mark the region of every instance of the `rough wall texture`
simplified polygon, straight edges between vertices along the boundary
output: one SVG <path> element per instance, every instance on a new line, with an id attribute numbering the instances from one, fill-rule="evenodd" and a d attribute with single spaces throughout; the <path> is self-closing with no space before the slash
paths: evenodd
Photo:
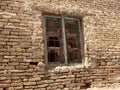
<path id="1" fill-rule="evenodd" d="M 89 87 L 101 87 L 108 86 L 120 83 L 120 4 L 119 0 L 0 0 L 0 90 L 76 90 L 85 89 Z M 44 61 L 44 40 L 43 35 L 42 18 L 42 14 L 45 12 L 60 14 L 65 11 L 69 15 L 74 16 L 83 17 L 84 44 L 84 50 L 85 64 L 83 65 L 59 66 L 52 70 L 46 71 L 44 69 L 45 66 Z M 34 63 L 38 61 L 38 64 Z"/>

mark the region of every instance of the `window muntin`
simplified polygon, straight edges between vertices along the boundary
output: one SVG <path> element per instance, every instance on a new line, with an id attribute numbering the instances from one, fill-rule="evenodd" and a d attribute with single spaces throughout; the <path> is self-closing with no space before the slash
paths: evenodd
<path id="1" fill-rule="evenodd" d="M 80 38 L 80 23 L 79 19 L 75 18 L 62 17 L 50 16 L 46 15 L 48 16 L 44 16 L 44 25 L 45 23 L 44 27 L 45 31 L 46 45 L 45 44 L 46 48 L 46 58 L 48 63 L 54 62 L 55 63 L 65 63 L 65 59 L 67 56 L 67 63 L 82 63 L 81 51 Z M 66 49 L 66 53 L 67 53 L 65 56 L 65 50 L 63 49 Z M 67 45 L 66 46 L 66 47 L 63 46 Z"/>

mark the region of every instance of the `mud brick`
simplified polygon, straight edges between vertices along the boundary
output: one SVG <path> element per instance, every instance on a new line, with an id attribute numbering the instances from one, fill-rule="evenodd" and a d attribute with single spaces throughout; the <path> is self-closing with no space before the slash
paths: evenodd
<path id="1" fill-rule="evenodd" d="M 21 66 L 16 66 L 16 69 L 19 70 L 23 70 L 28 69 L 28 66 L 27 66 L 19 65 Z"/>
<path id="2" fill-rule="evenodd" d="M 2 15 L 3 18 L 7 19 L 11 18 L 11 15 Z"/>
<path id="3" fill-rule="evenodd" d="M 11 83 L 11 86 L 22 86 L 24 84 L 22 83 Z"/>
<path id="4" fill-rule="evenodd" d="M 1 41 L 0 44 L 1 45 L 6 45 L 6 42 Z"/>
<path id="5" fill-rule="evenodd" d="M 8 22 L 8 19 L 0 19 L 0 22 Z M 2 26 L 2 23 L 1 24 Z"/>
<path id="6" fill-rule="evenodd" d="M 36 85 L 36 82 L 24 82 L 24 85 Z"/>
<path id="7" fill-rule="evenodd" d="M 8 78 L 4 77 L 0 77 L 0 81 L 6 80 Z"/>
<path id="8" fill-rule="evenodd" d="M 0 87 L 3 88 L 10 87 L 10 84 L 0 84 Z"/>
<path id="9" fill-rule="evenodd" d="M 0 28 L 4 28 L 2 27 L 6 24 L 4 22 L 0 22 Z"/>
<path id="10" fill-rule="evenodd" d="M 4 66 L 0 66 L 0 70 L 4 70 L 6 68 Z"/>
<path id="11" fill-rule="evenodd" d="M 13 29 L 17 28 L 16 27 L 11 25 L 5 25 L 4 28 Z"/>
<path id="12" fill-rule="evenodd" d="M 18 90 L 22 90 L 23 88 L 23 86 L 16 86 L 18 87 L 14 87 L 14 89 Z"/>
<path id="13" fill-rule="evenodd" d="M 0 0 L 0 90 L 86 90 L 90 88 L 91 90 L 95 87 L 120 87 L 120 53 L 120 19 L 119 0 Z M 65 31 L 65 37 L 67 41 L 70 40 L 72 41 L 66 43 L 68 53 L 73 48 L 75 49 L 71 53 L 77 50 L 77 47 L 80 47 L 78 56 L 75 54 L 71 54 L 71 61 L 67 56 L 69 64 L 64 64 L 64 56 L 62 32 L 63 27 Z M 57 28 L 49 28 L 49 30 L 47 26 L 48 20 L 54 19 L 46 19 L 44 22 L 44 15 L 50 16 L 54 16 L 59 17 L 57 25 L 60 24 L 60 28 L 56 29 Z M 48 42 L 48 35 L 53 36 L 61 38 L 59 41 L 61 48 L 55 47 L 54 46 L 49 49 L 45 44 L 46 42 L 51 44 L 54 42 Z M 54 48 L 57 54 L 51 56 L 51 63 L 47 59 L 49 55 L 45 54 L 50 51 Z M 83 63 L 77 62 L 72 62 L 74 58 L 78 58 L 79 56 Z M 66 19 L 63 21 L 66 25 L 62 27 L 62 18 L 61 20 L 62 14 Z M 60 57 L 56 58 L 57 63 L 52 62 L 55 57 L 61 55 L 61 60 Z M 75 27 L 77 27 L 78 20 L 80 24 L 79 27 L 77 28 L 72 27 L 74 21 Z M 80 43 L 76 45 L 78 46 L 70 44 L 76 41 Z M 45 29 L 48 29 L 45 34 Z M 52 30 L 50 34 L 47 33 Z M 65 17 L 70 17 L 70 21 L 68 18 Z M 56 21 L 56 17 L 53 21 Z M 51 22 L 50 24 L 54 26 Z M 66 27 L 68 23 L 68 28 Z M 55 34 L 53 32 L 56 30 Z M 77 18 L 77 22 L 75 18 Z M 76 35 L 76 31 L 78 31 Z M 45 40 L 45 36 L 47 35 Z M 75 20 L 71 19 L 74 18 Z M 74 30 L 71 29 L 74 28 Z"/>
<path id="14" fill-rule="evenodd" d="M 40 81 L 42 79 L 40 77 L 36 77 L 34 78 L 30 78 L 29 81 Z"/>

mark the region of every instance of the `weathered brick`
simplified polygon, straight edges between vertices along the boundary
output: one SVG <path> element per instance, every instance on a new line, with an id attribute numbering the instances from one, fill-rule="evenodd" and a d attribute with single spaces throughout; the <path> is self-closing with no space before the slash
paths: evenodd
<path id="1" fill-rule="evenodd" d="M 40 77 L 36 77 L 34 78 L 30 78 L 29 81 L 40 81 L 42 79 Z"/>
<path id="2" fill-rule="evenodd" d="M 109 86 L 113 87 L 120 82 L 119 76 L 120 72 L 120 46 L 119 42 L 120 38 L 120 23 L 119 16 L 120 18 L 119 4 L 119 0 L 59 0 L 36 0 L 32 1 L 28 0 L 0 0 L 0 89 L 3 90 L 83 90 L 92 87 L 104 87 Z M 80 34 L 81 42 L 83 39 L 84 44 L 81 49 L 81 51 L 84 50 L 83 54 L 83 58 L 85 63 L 82 64 L 78 63 L 77 64 L 73 63 L 66 65 L 59 64 L 58 68 L 56 64 L 46 64 L 45 56 L 45 52 L 46 48 L 44 44 L 45 43 L 44 34 L 44 24 L 42 16 L 45 15 L 61 16 L 63 13 L 67 17 L 69 16 L 75 18 L 79 18 L 81 23 L 80 28 Z M 66 25 L 65 24 L 65 31 L 70 31 L 66 29 Z M 62 46 L 62 38 L 60 42 Z M 69 37 L 66 35 L 66 39 Z M 64 22 L 66 23 L 66 18 Z M 62 47 L 61 50 L 64 48 Z M 68 22 L 71 23 L 71 21 Z"/>
<path id="3" fill-rule="evenodd" d="M 24 85 L 36 85 L 36 82 L 24 82 Z"/>
<path id="4" fill-rule="evenodd" d="M 1 88 L 10 87 L 10 84 L 0 84 L 0 86 Z"/>

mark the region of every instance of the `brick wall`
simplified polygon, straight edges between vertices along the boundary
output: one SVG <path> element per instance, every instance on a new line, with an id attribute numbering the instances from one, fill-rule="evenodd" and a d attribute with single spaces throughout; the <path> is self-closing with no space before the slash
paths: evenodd
<path id="1" fill-rule="evenodd" d="M 97 87 L 114 86 L 114 84 L 120 83 L 120 43 L 120 4 L 119 0 L 0 0 L 0 90 L 75 90 L 86 89 L 90 87 Z M 85 64 L 81 65 L 59 66 L 51 70 L 45 70 L 46 66 L 44 56 L 44 40 L 43 35 L 42 14 L 46 12 L 57 14 L 61 14 L 62 12 L 66 12 L 70 16 L 74 16 L 83 17 L 84 44 L 84 52 Z"/>

